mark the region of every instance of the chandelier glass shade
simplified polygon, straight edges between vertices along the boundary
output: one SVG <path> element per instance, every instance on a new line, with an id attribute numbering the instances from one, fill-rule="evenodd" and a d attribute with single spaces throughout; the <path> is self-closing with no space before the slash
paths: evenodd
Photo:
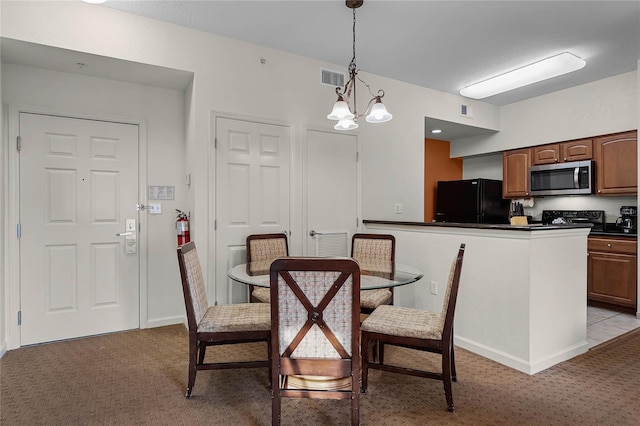
<path id="1" fill-rule="evenodd" d="M 329 119 L 339 121 L 333 128 L 337 130 L 352 130 L 358 128 L 358 119 L 365 116 L 368 123 L 382 123 L 392 120 L 392 115 L 387 110 L 382 100 L 385 94 L 383 90 L 379 90 L 377 94 L 373 94 L 369 85 L 358 76 L 358 70 L 356 65 L 355 42 L 355 30 L 356 22 L 355 9 L 361 6 L 363 2 L 362 0 L 346 0 L 346 6 L 352 9 L 353 13 L 353 56 L 348 68 L 349 72 L 349 78 L 344 87 L 336 87 L 336 93 L 338 97 L 331 112 L 327 117 Z M 357 113 L 356 98 L 356 85 L 357 81 L 363 83 L 372 97 L 369 101 L 363 114 Z"/>

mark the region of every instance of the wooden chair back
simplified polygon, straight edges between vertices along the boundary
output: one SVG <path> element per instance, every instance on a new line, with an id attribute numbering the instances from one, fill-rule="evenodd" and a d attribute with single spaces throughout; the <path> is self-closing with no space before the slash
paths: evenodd
<path id="1" fill-rule="evenodd" d="M 189 331 L 197 332 L 197 328 L 208 308 L 204 280 L 200 263 L 195 244 L 192 240 L 178 248 L 178 258 L 187 318 L 187 323 Z"/>
<path id="2" fill-rule="evenodd" d="M 359 334 L 360 284 L 360 271 L 357 263 L 349 258 L 299 258 L 291 257 L 278 259 L 272 264 L 270 273 L 271 309 L 272 369 L 273 424 L 280 424 L 281 397 L 304 397 L 322 399 L 352 399 L 352 424 L 359 424 L 360 338 Z M 291 389 L 288 377 L 297 375 L 323 376 L 337 379 L 348 377 L 350 385 L 345 389 Z"/>
<path id="3" fill-rule="evenodd" d="M 391 279 L 394 275 L 395 271 L 395 236 L 388 234 L 373 234 L 357 233 L 352 236 L 351 257 L 358 261 L 362 274 L 373 275 Z"/>
<path id="4" fill-rule="evenodd" d="M 265 275 L 269 273 L 269 269 L 271 264 L 275 259 L 288 256 L 288 243 L 287 236 L 283 233 L 273 233 L 271 234 L 256 234 L 250 235 L 246 238 L 247 270 L 247 275 Z"/>

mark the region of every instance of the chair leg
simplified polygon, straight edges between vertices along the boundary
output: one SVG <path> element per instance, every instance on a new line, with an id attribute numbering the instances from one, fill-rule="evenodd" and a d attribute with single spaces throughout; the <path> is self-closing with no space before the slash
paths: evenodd
<path id="1" fill-rule="evenodd" d="M 200 342 L 199 347 L 199 351 L 198 364 L 203 364 L 204 362 L 205 355 L 207 346 L 205 342 Z"/>
<path id="2" fill-rule="evenodd" d="M 281 399 L 279 387 L 279 383 L 273 386 L 272 403 L 272 426 L 276 425 L 280 425 L 281 421 Z"/>
<path id="3" fill-rule="evenodd" d="M 269 388 L 272 389 L 272 379 L 273 381 L 272 374 L 272 353 L 271 340 L 270 336 L 267 340 L 268 352 L 268 366 L 269 384 Z"/>
<path id="4" fill-rule="evenodd" d="M 384 364 L 384 344 L 382 341 L 378 341 L 378 361 L 380 365 Z"/>
<path id="5" fill-rule="evenodd" d="M 452 392 L 452 373 L 451 369 L 452 365 L 452 356 L 451 347 L 450 347 L 442 351 L 442 373 L 446 400 L 448 409 L 450 412 L 454 412 L 454 408 Z"/>
<path id="6" fill-rule="evenodd" d="M 452 343 L 451 348 L 451 370 L 452 380 L 453 382 L 457 382 L 457 376 L 455 362 L 454 347 Z"/>
<path id="7" fill-rule="evenodd" d="M 368 380 L 369 348 L 369 340 L 367 332 L 362 332 L 361 339 L 361 371 L 362 369 L 361 378 L 361 392 L 366 394 L 368 384 Z"/>
<path id="8" fill-rule="evenodd" d="M 191 398 L 193 388 L 195 383 L 197 368 L 197 362 L 198 343 L 194 337 L 190 337 L 189 348 L 189 361 L 188 382 L 186 392 L 186 398 Z"/>
<path id="9" fill-rule="evenodd" d="M 357 426 L 360 424 L 359 405 L 359 393 L 357 389 L 353 388 L 352 387 L 351 410 L 351 414 L 352 426 Z"/>

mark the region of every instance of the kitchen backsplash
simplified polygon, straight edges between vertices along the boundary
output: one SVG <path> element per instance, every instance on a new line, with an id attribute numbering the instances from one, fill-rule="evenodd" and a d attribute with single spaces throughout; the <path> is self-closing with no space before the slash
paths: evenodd
<path id="1" fill-rule="evenodd" d="M 525 215 L 532 216 L 532 221 L 541 221 L 542 211 L 545 210 L 605 210 L 606 223 L 613 223 L 620 215 L 620 206 L 638 206 L 638 198 L 629 196 L 625 197 L 582 196 L 551 196 L 553 197 L 533 198 L 533 206 L 529 207 L 525 199 L 524 204 Z M 514 200 L 518 202 L 523 200 Z"/>

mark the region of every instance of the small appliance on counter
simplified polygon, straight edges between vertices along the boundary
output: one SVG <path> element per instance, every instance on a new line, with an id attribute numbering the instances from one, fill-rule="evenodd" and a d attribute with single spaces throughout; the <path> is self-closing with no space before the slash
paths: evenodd
<path id="1" fill-rule="evenodd" d="M 631 234 L 637 234 L 637 206 L 622 206 L 620 209 L 620 217 L 616 221 L 616 226 L 622 233 Z"/>
<path id="2" fill-rule="evenodd" d="M 593 224 L 592 231 L 600 232 L 604 232 L 605 228 L 605 212 L 602 210 L 583 210 L 579 211 L 571 210 L 543 210 L 542 215 L 542 225 L 563 225 L 586 224 Z"/>

